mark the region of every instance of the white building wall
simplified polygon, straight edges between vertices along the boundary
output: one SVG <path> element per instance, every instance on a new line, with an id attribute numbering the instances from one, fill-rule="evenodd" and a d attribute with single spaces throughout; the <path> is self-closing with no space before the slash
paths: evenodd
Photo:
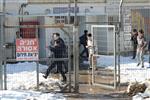
<path id="1" fill-rule="evenodd" d="M 88 4 L 83 3 L 79 3 L 78 5 L 79 9 L 79 13 L 76 15 L 81 16 L 87 16 L 86 19 L 84 17 L 80 17 L 80 22 L 96 22 L 107 21 L 107 19 L 105 5 L 104 3 L 100 4 L 96 3 L 86 3 Z M 29 5 L 25 8 L 24 9 L 24 13 L 25 11 L 29 12 L 30 15 L 34 14 L 40 16 L 53 16 L 56 14 L 53 14 L 53 8 L 56 7 L 68 7 L 68 4 L 41 4 L 39 5 L 35 4 L 33 5 Z M 16 2 L 16 0 L 12 3 L 7 3 L 6 6 L 6 12 L 11 14 L 14 16 L 7 16 L 6 20 L 5 21 L 6 23 L 4 24 L 9 25 L 19 25 L 18 17 L 14 15 L 18 15 L 19 8 L 23 2 L 26 3 L 26 0 L 22 0 L 18 2 Z M 57 29 L 49 29 L 41 30 L 40 28 L 40 32 L 42 33 L 44 33 L 46 34 L 40 37 L 42 37 L 40 41 L 43 41 L 45 38 L 46 40 L 41 43 L 45 43 L 45 45 L 48 45 L 49 43 L 49 37 L 50 33 L 57 32 L 61 32 L 62 34 L 62 31 Z M 12 29 L 6 29 L 6 42 L 14 42 L 15 34 L 16 31 L 20 29 L 19 28 L 16 28 Z M 90 30 L 88 31 L 91 32 L 91 25 L 87 25 L 83 24 L 84 25 L 80 25 L 81 27 L 80 33 L 82 34 L 84 29 Z M 49 24 L 53 22 L 54 21 L 53 19 L 49 19 L 49 17 L 43 17 L 43 20 L 42 24 Z M 24 21 L 37 21 L 37 20 L 41 22 L 38 17 L 29 17 L 27 18 L 23 18 Z M 46 9 L 50 9 L 50 14 L 45 14 L 45 11 Z M 59 15 L 66 16 L 68 15 L 68 13 L 64 14 L 61 14 Z M 123 44 L 121 44 L 121 50 L 123 50 Z M 0 6 L 0 7 L 2 11 L 2 2 Z M 71 4 L 71 7 L 74 7 L 74 4 Z M 111 37 L 111 36 L 109 36 L 108 38 L 110 41 Z M 123 40 L 122 36 L 120 41 L 123 41 Z M 108 47 L 112 46 L 109 43 Z M 112 50 L 113 46 L 112 48 L 109 48 L 109 50 Z M 65 39 L 65 37 L 61 36 Z M 70 15 L 75 15 L 73 14 L 72 14 Z M 108 36 L 108 35 L 109 34 L 105 35 Z M 14 0 L 10 0 L 12 1 Z M 58 14 L 57 16 L 59 16 Z M 120 42 L 122 43 L 124 42 Z"/>

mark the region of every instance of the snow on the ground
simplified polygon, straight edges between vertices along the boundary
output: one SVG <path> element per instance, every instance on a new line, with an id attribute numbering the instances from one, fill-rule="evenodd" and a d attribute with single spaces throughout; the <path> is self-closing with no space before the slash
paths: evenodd
<path id="1" fill-rule="evenodd" d="M 6 90 L 2 90 L 4 91 L 0 91 L 0 100 L 66 100 L 63 96 L 62 94 L 56 94 L 48 93 L 44 93 L 32 91 L 20 91 Z"/>
<path id="2" fill-rule="evenodd" d="M 14 89 L 16 90 L 21 89 L 26 90 L 31 88 L 36 87 L 37 83 L 36 74 L 37 76 L 36 71 L 36 63 L 34 62 L 30 63 L 32 62 L 25 62 L 25 63 L 9 64 L 7 64 L 7 86 L 8 90 Z M 39 74 L 39 81 L 44 83 L 45 81 L 45 83 L 49 82 L 53 84 L 53 83 L 60 82 L 58 81 L 60 80 L 51 78 L 47 79 L 44 79 L 42 75 L 44 74 L 40 73 Z M 39 64 L 39 71 L 41 72 L 45 72 L 47 68 L 47 66 Z"/>
<path id="3" fill-rule="evenodd" d="M 26 100 L 27 98 L 40 98 L 37 100 L 64 100 L 65 98 L 60 94 L 50 94 L 52 93 L 45 94 L 40 92 L 30 91 L 28 90 L 35 90 L 36 86 L 36 63 L 34 62 L 23 62 L 25 63 L 7 64 L 7 87 L 8 91 L 0 91 L 0 100 Z M 136 59 L 131 59 L 131 57 L 122 57 L 121 55 L 121 66 L 120 64 L 121 72 L 121 82 L 125 82 L 142 81 L 146 79 L 150 79 L 150 70 L 148 60 L 148 56 L 145 56 L 145 62 L 144 64 L 145 68 L 141 68 L 141 66 L 138 66 L 137 68 L 137 63 Z M 97 60 L 97 64 L 98 66 L 102 66 L 110 69 L 114 69 L 113 62 L 114 64 L 114 57 L 112 56 L 106 56 L 100 55 Z M 57 79 L 50 78 L 46 79 L 45 80 L 42 76 L 42 73 L 39 73 L 39 80 L 41 84 L 46 83 L 46 85 L 44 86 L 50 86 L 50 88 L 55 88 L 55 83 L 59 83 L 60 81 Z M 39 71 L 41 72 L 45 72 L 47 68 L 47 66 L 39 64 Z M 45 87 L 39 87 L 42 89 L 45 89 Z M 19 91 L 22 90 L 24 91 Z M 30 100 L 32 99 L 28 99 Z"/>
<path id="4" fill-rule="evenodd" d="M 150 79 L 150 66 L 148 62 L 148 58 L 149 59 L 147 55 L 145 56 L 144 57 L 144 68 L 142 68 L 140 64 L 140 66 L 137 66 L 137 60 L 135 59 L 130 59 L 133 57 L 129 56 L 131 57 L 122 57 L 121 55 L 120 60 L 120 73 L 121 81 L 122 83 L 127 82 L 137 82 L 135 81 L 139 82 L 143 81 L 147 79 Z M 97 57 L 97 66 L 105 67 L 109 69 L 114 69 L 114 58 L 113 56 L 109 56 L 99 55 L 101 56 Z"/>
<path id="5" fill-rule="evenodd" d="M 41 93 L 46 91 L 48 91 L 44 89 L 54 89 L 58 91 L 61 90 L 57 87 L 56 87 L 55 83 L 57 83 L 61 82 L 57 79 L 51 78 L 45 79 L 41 76 L 44 74 L 40 73 L 39 74 L 39 81 L 40 85 L 39 87 L 42 92 L 28 91 L 31 90 L 36 90 L 37 85 L 36 72 L 36 63 L 34 62 L 23 62 L 25 63 L 8 64 L 7 65 L 7 89 L 9 90 L 5 91 L 0 91 L 0 100 L 27 100 L 29 97 L 29 100 L 34 100 L 34 97 L 37 100 L 64 100 L 66 99 L 62 96 L 64 95 L 59 94 L 45 93 Z M 41 72 L 45 72 L 47 68 L 47 66 L 39 64 L 39 71 Z M 43 83 L 43 85 L 45 84 L 48 86 L 46 87 L 42 86 Z M 24 91 L 19 91 L 22 90 Z"/>

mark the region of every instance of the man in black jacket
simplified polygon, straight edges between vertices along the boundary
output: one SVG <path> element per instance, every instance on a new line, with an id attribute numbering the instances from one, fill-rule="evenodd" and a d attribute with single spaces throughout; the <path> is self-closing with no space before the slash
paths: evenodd
<path id="1" fill-rule="evenodd" d="M 53 37 L 54 35 L 54 41 L 59 41 L 60 42 L 61 50 L 63 58 L 66 58 L 68 56 L 66 50 L 67 48 L 63 39 L 61 38 L 59 33 L 54 33 Z M 63 61 L 62 62 L 64 68 L 64 72 L 67 73 L 68 71 L 68 67 L 67 62 Z"/>
<path id="2" fill-rule="evenodd" d="M 136 55 L 137 47 L 138 42 L 137 44 L 137 39 L 138 33 L 136 29 L 133 29 L 133 31 L 131 35 L 131 39 L 133 47 L 133 55 L 132 59 L 135 59 Z"/>
<path id="3" fill-rule="evenodd" d="M 87 47 L 86 49 L 87 43 L 87 37 L 88 31 L 86 30 L 84 30 L 84 34 L 80 37 L 80 44 L 82 44 L 84 48 L 85 49 L 81 52 L 80 56 L 82 57 L 85 52 L 86 54 L 87 59 L 89 56 L 89 55 Z"/>
<path id="4" fill-rule="evenodd" d="M 54 61 L 49 67 L 46 72 L 44 76 L 42 77 L 47 78 L 51 70 L 57 66 L 57 68 L 58 72 L 62 75 L 63 79 L 62 81 L 65 82 L 67 81 L 67 79 L 65 75 L 65 73 L 62 68 L 64 67 L 62 67 L 63 61 Z M 49 45 L 49 49 L 53 52 L 54 52 L 54 57 L 57 58 L 63 58 L 63 54 L 61 42 L 60 40 L 55 40 L 54 47 L 50 46 Z"/>

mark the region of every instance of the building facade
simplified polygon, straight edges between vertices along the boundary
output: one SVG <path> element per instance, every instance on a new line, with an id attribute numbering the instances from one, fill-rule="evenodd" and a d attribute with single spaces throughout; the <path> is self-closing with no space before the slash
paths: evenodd
<path id="1" fill-rule="evenodd" d="M 74 22 L 74 13 L 76 10 L 77 16 L 77 22 L 79 26 L 79 31 L 80 35 L 82 35 L 84 30 L 89 30 L 90 33 L 91 31 L 91 25 L 115 25 L 117 28 L 117 24 L 119 24 L 119 8 L 120 0 L 92 0 L 92 2 L 89 0 L 78 0 L 77 5 L 77 9 L 75 9 L 74 4 L 74 0 L 70 0 L 70 2 L 67 0 L 63 0 L 63 2 L 59 0 L 50 0 L 52 1 L 47 0 L 41 1 L 43 0 L 15 0 L 17 1 L 6 0 L 6 5 L 5 10 L 6 14 L 5 25 L 8 26 L 20 25 L 20 22 L 38 22 L 38 24 L 43 25 L 62 23 L 67 24 L 73 24 Z M 150 5 L 149 0 L 124 0 L 122 7 L 122 12 L 123 12 L 121 16 L 122 27 L 120 41 L 124 41 L 122 42 L 121 43 L 121 51 L 127 50 L 128 51 L 132 50 L 130 40 L 130 33 L 133 28 L 137 28 L 138 29 L 143 28 L 145 32 L 148 41 L 150 38 L 150 31 L 149 27 L 150 15 L 148 14 L 150 10 Z M 67 44 L 67 38 L 63 32 L 60 29 L 56 28 L 40 28 L 38 32 L 39 36 L 40 48 L 40 57 L 47 57 L 49 52 L 49 51 L 44 48 L 48 45 L 49 45 L 51 38 L 52 33 L 56 32 L 60 32 L 62 37 L 65 41 Z M 111 40 L 113 33 L 109 32 L 108 29 L 104 29 L 104 31 L 98 30 L 96 34 L 100 36 L 104 35 L 103 36 L 97 44 L 105 45 L 106 46 L 100 48 L 99 46 L 101 52 L 111 53 L 113 50 L 113 42 L 109 40 Z M 14 43 L 16 32 L 16 31 L 21 30 L 18 28 L 9 28 L 5 29 L 5 34 L 6 42 L 9 43 Z M 13 53 L 12 49 L 8 49 L 8 57 L 12 57 Z M 1 11 L 2 13 L 3 4 L 1 1 Z M 70 10 L 67 9 L 69 8 Z M 20 17 L 23 16 L 25 17 Z"/>

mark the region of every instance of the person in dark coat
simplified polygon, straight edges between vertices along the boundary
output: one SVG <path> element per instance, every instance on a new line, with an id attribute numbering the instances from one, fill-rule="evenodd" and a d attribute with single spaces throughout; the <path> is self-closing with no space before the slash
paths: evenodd
<path id="1" fill-rule="evenodd" d="M 88 31 L 86 30 L 84 30 L 84 34 L 79 38 L 80 40 L 80 44 L 82 44 L 84 48 L 80 55 L 82 57 L 85 52 L 86 54 L 87 59 L 89 56 L 89 55 L 87 47 L 86 49 L 87 43 L 87 37 Z"/>
<path id="2" fill-rule="evenodd" d="M 65 58 L 68 56 L 67 53 L 66 48 L 67 50 L 67 48 L 63 39 L 61 38 L 59 33 L 54 33 L 53 37 L 54 35 L 54 41 L 60 41 L 61 50 L 63 54 L 62 53 L 64 59 Z M 64 68 L 64 72 L 67 73 L 68 71 L 68 66 L 67 62 L 63 61 L 62 63 Z"/>
<path id="3" fill-rule="evenodd" d="M 61 75 L 63 79 L 62 81 L 65 82 L 67 81 L 67 77 L 66 79 L 65 73 L 62 68 L 64 67 L 62 67 L 63 61 L 54 61 L 49 67 L 46 72 L 45 75 L 42 76 L 45 78 L 47 78 L 52 69 L 56 67 L 57 65 L 57 69 L 58 71 Z M 57 58 L 63 58 L 63 54 L 62 50 L 61 41 L 57 40 L 55 40 L 55 42 L 54 47 L 50 46 L 49 45 L 49 49 L 53 52 L 54 52 L 54 57 Z"/>
<path id="4" fill-rule="evenodd" d="M 138 33 L 136 29 L 133 29 L 133 31 L 131 35 L 131 39 L 133 47 L 133 55 L 132 59 L 135 59 L 136 55 L 137 47 L 137 43 L 138 45 L 137 39 Z"/>

